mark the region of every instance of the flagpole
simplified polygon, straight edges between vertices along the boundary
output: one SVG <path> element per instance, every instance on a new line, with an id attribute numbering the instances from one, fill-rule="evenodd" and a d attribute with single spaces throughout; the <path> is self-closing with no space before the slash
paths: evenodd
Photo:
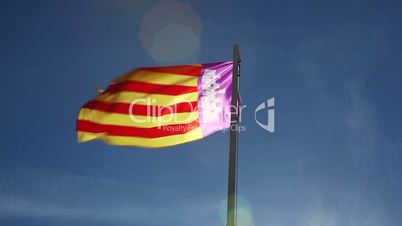
<path id="1" fill-rule="evenodd" d="M 236 188 L 236 184 L 237 175 L 236 177 L 237 149 L 238 123 L 238 108 L 239 86 L 240 66 L 240 62 L 239 45 L 235 44 L 233 47 L 233 64 L 232 87 L 231 112 L 230 135 L 229 160 L 228 185 L 227 211 L 227 226 L 235 226 L 236 222 L 237 213 L 236 204 L 237 196 Z"/>

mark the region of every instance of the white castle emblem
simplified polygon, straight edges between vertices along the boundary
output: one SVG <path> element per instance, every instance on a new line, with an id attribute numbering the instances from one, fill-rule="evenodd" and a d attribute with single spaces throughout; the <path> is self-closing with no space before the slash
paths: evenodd
<path id="1" fill-rule="evenodd" d="M 214 121 L 219 119 L 219 117 L 222 113 L 222 104 L 223 106 L 222 99 L 222 94 L 226 91 L 222 90 L 219 90 L 221 84 L 216 81 L 220 78 L 220 74 L 216 74 L 216 70 L 206 69 L 202 77 L 202 92 L 203 96 L 201 99 L 203 110 L 203 121 L 208 122 Z"/>

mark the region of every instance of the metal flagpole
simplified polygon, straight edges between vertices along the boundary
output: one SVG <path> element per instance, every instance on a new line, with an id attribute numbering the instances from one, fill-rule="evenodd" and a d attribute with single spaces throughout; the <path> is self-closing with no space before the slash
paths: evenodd
<path id="1" fill-rule="evenodd" d="M 238 104 L 239 90 L 240 62 L 239 45 L 235 44 L 233 47 L 233 64 L 232 87 L 231 112 L 230 137 L 229 160 L 228 186 L 227 211 L 227 226 L 235 226 L 237 214 L 236 205 L 237 198 L 236 195 L 236 173 L 237 151 L 238 122 L 238 114 L 239 116 L 238 108 Z"/>

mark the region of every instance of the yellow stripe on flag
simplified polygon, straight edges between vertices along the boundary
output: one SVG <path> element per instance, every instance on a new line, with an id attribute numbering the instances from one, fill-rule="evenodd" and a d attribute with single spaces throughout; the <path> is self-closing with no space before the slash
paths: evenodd
<path id="1" fill-rule="evenodd" d="M 113 81 L 114 83 L 118 83 L 124 81 L 129 81 L 127 80 L 135 81 L 151 83 L 165 85 L 178 85 L 193 86 L 197 86 L 197 82 L 198 76 L 181 75 L 169 73 L 163 73 L 141 70 L 137 70 L 133 72 L 125 75 Z"/>
<path id="2" fill-rule="evenodd" d="M 103 101 L 111 103 L 113 102 L 126 103 L 140 104 L 145 105 L 150 105 L 165 106 L 172 105 L 183 102 L 189 102 L 198 101 L 198 92 L 194 92 L 175 96 L 159 94 L 151 94 L 135 92 L 119 92 L 117 93 L 105 93 L 97 97 L 96 96 L 96 100 Z"/>
<path id="3" fill-rule="evenodd" d="M 112 145 L 131 146 L 137 146 L 149 148 L 156 148 L 170 146 L 174 145 L 188 142 L 200 139 L 202 138 L 202 133 L 200 127 L 198 127 L 184 134 L 175 135 L 156 138 L 129 137 L 127 136 L 111 136 L 104 133 L 92 133 L 82 132 L 78 131 L 78 142 L 84 142 L 96 139 L 99 139 L 107 143 Z"/>
<path id="4" fill-rule="evenodd" d="M 129 114 L 110 113 L 92 109 L 84 108 L 80 110 L 78 118 L 80 120 L 84 120 L 102 124 L 129 126 L 144 128 L 147 128 L 161 126 L 175 124 L 185 124 L 190 123 L 198 119 L 198 112 L 181 113 L 177 113 L 160 116 L 152 116 L 134 115 L 130 116 Z"/>

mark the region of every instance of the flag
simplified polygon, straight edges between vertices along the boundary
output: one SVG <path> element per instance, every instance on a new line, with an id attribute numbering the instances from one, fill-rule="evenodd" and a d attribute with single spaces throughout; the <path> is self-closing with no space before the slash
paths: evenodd
<path id="1" fill-rule="evenodd" d="M 101 92 L 96 98 L 83 105 L 79 112 L 77 122 L 77 130 L 78 142 L 84 142 L 98 139 L 112 145 L 137 146 L 141 147 L 154 148 L 170 146 L 197 140 L 219 131 L 230 127 L 230 114 L 233 61 L 203 64 L 157 67 L 145 67 L 136 69 L 119 77 L 111 82 L 106 90 Z"/>

